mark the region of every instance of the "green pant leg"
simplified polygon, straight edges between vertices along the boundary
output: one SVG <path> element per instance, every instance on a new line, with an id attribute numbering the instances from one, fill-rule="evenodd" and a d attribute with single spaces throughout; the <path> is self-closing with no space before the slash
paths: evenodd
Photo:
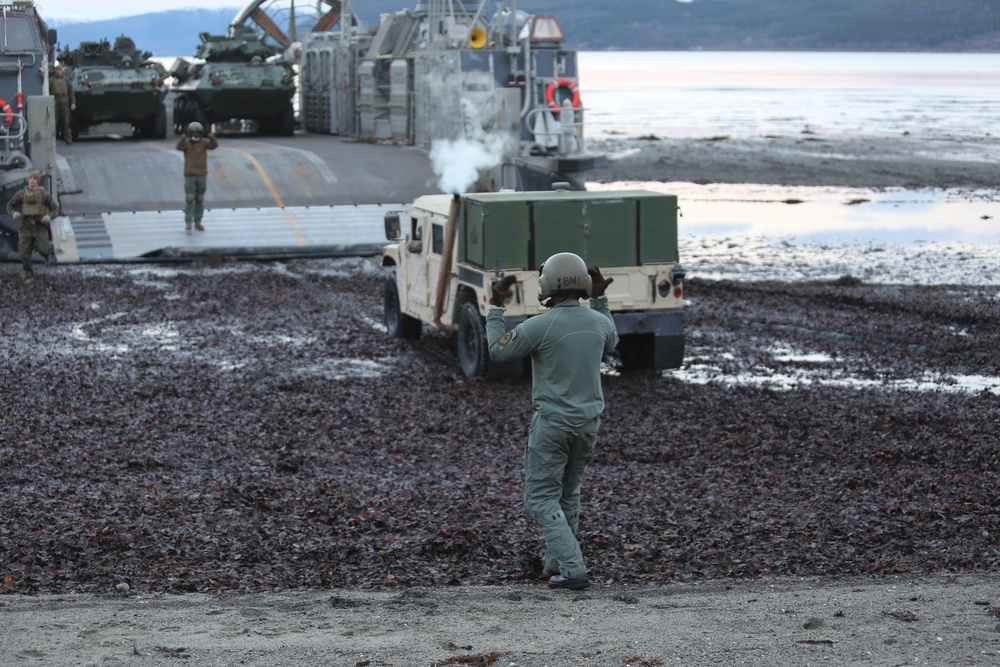
<path id="1" fill-rule="evenodd" d="M 42 257 L 46 257 L 52 253 L 52 246 L 47 225 L 42 223 L 22 220 L 21 230 L 19 234 L 19 252 L 24 270 L 29 273 L 33 273 L 31 257 L 33 250 L 37 250 Z"/>
<path id="2" fill-rule="evenodd" d="M 537 412 L 533 417 L 525 459 L 525 492 L 524 501 L 526 509 L 539 526 L 546 544 L 545 567 L 569 577 L 586 575 L 587 570 L 575 534 L 575 524 L 578 520 L 580 487 L 584 470 L 592 457 L 596 440 L 596 424 L 581 433 L 570 432 L 551 426 Z M 571 525 L 564 507 L 572 513 L 574 525 Z"/>
<path id="3" fill-rule="evenodd" d="M 205 193 L 207 189 L 207 177 L 203 176 L 184 176 L 185 200 L 185 222 L 189 223 L 201 221 L 204 209 L 203 203 Z"/>
<path id="4" fill-rule="evenodd" d="M 571 442 L 569 458 L 564 472 L 563 483 L 563 494 L 560 500 L 560 505 L 566 517 L 567 522 L 574 536 L 577 534 L 580 515 L 580 492 L 585 471 L 593 457 L 599 425 L 599 418 L 591 424 L 576 433 L 576 438 Z"/>
<path id="5" fill-rule="evenodd" d="M 32 249 L 34 244 L 34 239 L 25 229 L 22 222 L 22 228 L 19 234 L 19 240 L 18 245 L 19 253 L 24 271 L 29 274 L 33 273 L 31 258 Z"/>
<path id="6" fill-rule="evenodd" d="M 207 176 L 198 176 L 196 182 L 195 198 L 194 217 L 194 221 L 197 223 L 202 220 L 204 209 L 204 200 L 207 187 Z"/>
<path id="7" fill-rule="evenodd" d="M 62 98 L 57 98 L 56 103 L 56 118 L 57 126 L 61 127 L 65 141 L 69 142 L 73 141 L 70 117 L 71 113 L 68 99 Z"/>

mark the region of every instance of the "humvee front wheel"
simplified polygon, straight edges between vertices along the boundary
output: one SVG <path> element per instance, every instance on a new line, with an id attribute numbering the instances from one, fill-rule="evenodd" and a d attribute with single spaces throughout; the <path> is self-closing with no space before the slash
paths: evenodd
<path id="1" fill-rule="evenodd" d="M 411 339 L 420 338 L 422 325 L 420 320 L 409 316 L 401 312 L 400 299 L 396 279 L 395 268 L 387 273 L 384 289 L 384 321 L 388 334 L 395 338 Z"/>
<path id="2" fill-rule="evenodd" d="M 474 303 L 466 303 L 461 306 L 458 319 L 458 354 L 461 367 L 467 377 L 474 378 L 483 377 L 487 375 L 489 368 L 488 346 L 485 330 L 485 325 Z"/>

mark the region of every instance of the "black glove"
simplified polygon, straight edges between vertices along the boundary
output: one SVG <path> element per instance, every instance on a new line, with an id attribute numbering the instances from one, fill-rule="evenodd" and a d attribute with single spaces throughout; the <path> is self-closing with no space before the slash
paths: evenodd
<path id="1" fill-rule="evenodd" d="M 492 284 L 492 292 L 490 302 L 492 305 L 503 308 L 505 304 L 505 299 L 511 295 L 510 288 L 516 281 L 515 275 L 507 275 L 497 282 Z"/>
<path id="2" fill-rule="evenodd" d="M 588 269 L 588 274 L 590 275 L 592 282 L 592 291 L 591 298 L 598 298 L 604 296 L 608 286 L 613 282 L 614 278 L 609 278 L 605 279 L 602 275 L 599 269 L 595 266 Z"/>

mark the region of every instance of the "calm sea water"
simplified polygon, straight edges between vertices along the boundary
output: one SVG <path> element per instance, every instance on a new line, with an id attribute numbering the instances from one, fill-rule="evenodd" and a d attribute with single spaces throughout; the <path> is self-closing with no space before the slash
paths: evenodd
<path id="1" fill-rule="evenodd" d="M 586 134 L 590 139 L 655 135 L 664 138 L 746 137 L 796 134 L 809 130 L 820 136 L 909 134 L 915 138 L 978 137 L 1000 133 L 1000 54 L 709 52 L 580 52 L 581 99 L 586 110 Z M 969 197 L 946 191 L 853 192 L 836 188 L 788 188 L 759 186 L 646 183 L 642 187 L 678 193 L 682 206 L 681 233 L 685 259 L 695 273 L 740 279 L 758 277 L 751 268 L 761 265 L 769 278 L 828 277 L 850 272 L 876 282 L 980 283 L 1000 284 L 1000 206 L 995 192 Z M 748 249 L 735 263 L 734 248 Z M 794 206 L 783 203 L 789 197 L 803 202 Z"/>
<path id="2" fill-rule="evenodd" d="M 622 133 L 627 136 L 702 137 L 725 135 L 736 137 L 797 133 L 807 129 L 825 134 L 855 133 L 978 136 L 996 131 L 1000 118 L 1000 54 L 756 52 L 581 52 L 579 56 L 582 101 L 587 110 L 587 137 L 595 138 Z"/>

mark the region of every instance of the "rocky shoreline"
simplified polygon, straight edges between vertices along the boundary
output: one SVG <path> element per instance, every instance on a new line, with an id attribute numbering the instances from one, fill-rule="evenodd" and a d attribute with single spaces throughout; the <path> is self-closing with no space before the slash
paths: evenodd
<path id="1" fill-rule="evenodd" d="M 590 180 L 603 183 L 621 181 L 638 182 L 649 181 L 698 183 L 750 183 L 795 186 L 822 186 L 877 189 L 892 188 L 919 189 L 928 188 L 995 189 L 1000 183 L 996 168 L 1000 155 L 1000 139 L 987 134 L 981 137 L 928 137 L 872 135 L 828 136 L 805 132 L 799 135 L 738 138 L 723 136 L 688 139 L 622 137 L 588 142 L 588 149 L 609 155 L 609 165 L 591 172 Z"/>
<path id="2" fill-rule="evenodd" d="M 307 260 L 265 263 L 214 260 L 187 265 L 64 266 L 41 271 L 35 286 L 22 285 L 16 263 L 0 266 L 7 297 L 0 305 L 2 373 L 0 567 L 0 661 L 45 664 L 173 664 L 185 656 L 207 665 L 268 664 L 406 665 L 487 664 L 551 665 L 787 664 L 791 650 L 805 663 L 990 664 L 1000 653 L 997 625 L 1000 515 L 994 499 L 1000 453 L 999 375 L 1000 303 L 994 286 L 872 285 L 854 279 L 792 283 L 691 280 L 688 286 L 688 367 L 700 375 L 608 373 L 599 453 L 585 483 L 581 537 L 595 584 L 585 595 L 556 595 L 537 580 L 539 538 L 520 508 L 520 454 L 530 413 L 529 381 L 469 382 L 458 371 L 453 338 L 428 330 L 418 342 L 390 340 L 380 326 L 382 275 L 368 260 Z M 717 161 L 704 182 L 794 182 L 850 186 L 853 170 L 809 142 L 799 158 L 824 174 L 810 179 L 777 170 L 784 153 L 722 139 L 704 142 L 705 158 L 675 172 L 675 144 L 643 142 L 640 162 L 623 153 L 605 172 L 621 180 L 696 180 L 712 154 Z M 986 188 L 988 170 L 975 161 L 934 159 L 886 174 L 884 157 L 857 160 L 872 172 L 864 187 L 953 187 Z M 755 163 L 774 170 L 752 181 L 735 180 Z"/>

